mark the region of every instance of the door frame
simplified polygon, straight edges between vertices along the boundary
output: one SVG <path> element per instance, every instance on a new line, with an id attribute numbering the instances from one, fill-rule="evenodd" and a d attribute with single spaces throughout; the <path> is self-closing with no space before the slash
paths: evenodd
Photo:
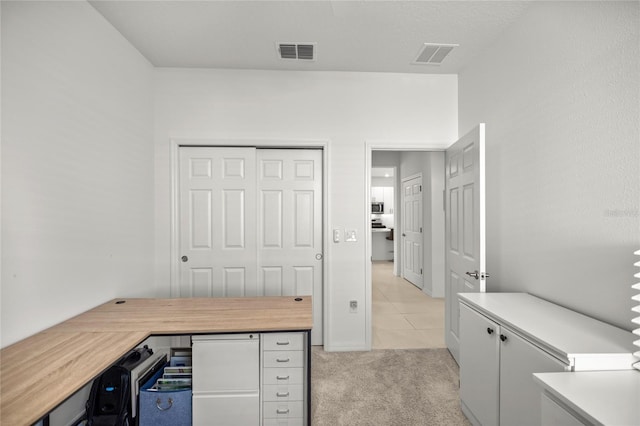
<path id="1" fill-rule="evenodd" d="M 170 297 L 178 297 L 179 293 L 180 272 L 179 209 L 179 150 L 180 146 L 215 147 L 250 147 L 276 149 L 322 149 L 322 169 L 323 174 L 322 185 L 322 243 L 323 263 L 321 289 L 321 297 L 323 332 L 323 344 L 327 347 L 327 338 L 329 327 L 328 307 L 325 301 L 329 300 L 329 287 L 327 281 L 331 256 L 331 247 L 329 243 L 327 230 L 329 221 L 328 196 L 330 189 L 329 171 L 330 145 L 330 140 L 302 139 L 254 139 L 229 137 L 225 138 L 188 139 L 172 138 L 170 142 L 171 191 L 170 200 L 170 284 L 169 293 Z"/>
<path id="2" fill-rule="evenodd" d="M 373 330 L 372 317 L 372 267 L 371 263 L 372 251 L 371 220 L 370 221 L 371 185 L 372 151 L 419 151 L 430 152 L 437 151 L 439 152 L 444 151 L 453 143 L 449 142 L 420 141 L 384 140 L 369 139 L 365 141 L 365 185 L 364 189 L 365 195 L 364 214 L 365 230 L 365 322 L 365 329 L 366 333 L 365 342 L 365 347 L 367 351 L 372 349 Z M 398 223 L 394 215 L 395 228 L 398 228 Z M 396 253 L 393 256 L 401 256 L 402 252 Z M 453 141 L 457 140 L 456 136 Z"/>

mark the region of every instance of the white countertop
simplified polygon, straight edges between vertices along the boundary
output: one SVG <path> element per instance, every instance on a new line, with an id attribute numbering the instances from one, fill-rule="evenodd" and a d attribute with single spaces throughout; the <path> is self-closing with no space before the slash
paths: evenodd
<path id="1" fill-rule="evenodd" d="M 573 372 L 563 373 L 540 373 L 534 374 L 534 380 L 548 393 L 593 424 L 601 425 L 634 426 L 640 425 L 640 371 L 634 370 L 616 371 Z"/>
<path id="2" fill-rule="evenodd" d="M 372 232 L 390 232 L 391 230 L 391 228 L 372 228 Z"/>
<path id="3" fill-rule="evenodd" d="M 458 293 L 459 300 L 479 310 L 487 316 L 500 318 L 500 323 L 520 333 L 529 340 L 536 342 L 548 351 L 562 359 L 577 362 L 572 367 L 576 370 L 602 370 L 606 368 L 594 368 L 599 357 L 606 356 L 609 360 L 617 358 L 616 366 L 606 369 L 613 370 L 630 369 L 635 359 L 632 354 L 634 350 L 633 343 L 634 337 L 631 332 L 610 325 L 535 297 L 526 293 Z M 579 358 L 574 354 L 580 354 Z"/>

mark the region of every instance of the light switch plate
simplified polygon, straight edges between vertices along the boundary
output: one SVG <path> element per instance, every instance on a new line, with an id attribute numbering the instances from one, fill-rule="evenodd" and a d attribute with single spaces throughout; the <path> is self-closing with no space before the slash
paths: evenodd
<path id="1" fill-rule="evenodd" d="M 333 242 L 335 243 L 339 243 L 341 238 L 341 229 L 334 229 L 333 232 Z"/>
<path id="2" fill-rule="evenodd" d="M 356 230 L 346 230 L 345 233 L 345 241 L 348 242 L 356 242 L 357 240 L 357 235 Z"/>

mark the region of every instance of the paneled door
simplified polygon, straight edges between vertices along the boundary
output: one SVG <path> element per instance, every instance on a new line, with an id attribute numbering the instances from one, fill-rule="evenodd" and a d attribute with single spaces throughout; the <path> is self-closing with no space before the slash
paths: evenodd
<path id="1" fill-rule="evenodd" d="M 258 234 L 257 244 L 258 274 L 258 294 L 266 296 L 295 295 L 313 295 L 314 328 L 312 330 L 312 344 L 322 343 L 322 263 L 322 151 L 306 149 L 257 149 Z"/>
<path id="2" fill-rule="evenodd" d="M 180 297 L 241 297 L 258 295 L 256 267 L 256 165 L 254 148 L 181 147 L 179 151 L 180 159 L 179 181 L 180 249 L 181 262 L 180 275 Z"/>
<path id="3" fill-rule="evenodd" d="M 448 348 L 459 364 L 459 306 L 457 294 L 461 292 L 484 292 L 487 275 L 485 271 L 485 231 L 484 144 L 485 128 L 482 122 L 445 151 L 445 251 L 445 262 L 446 266 L 445 281 L 445 340 Z"/>
<path id="4" fill-rule="evenodd" d="M 403 277 L 410 282 L 420 288 L 423 287 L 423 227 L 422 175 L 402 180 L 402 242 L 403 246 L 402 255 L 403 262 L 402 263 Z"/>
<path id="5" fill-rule="evenodd" d="M 272 149 L 204 147 L 180 147 L 179 189 L 180 241 L 181 252 L 180 297 L 223 297 L 309 295 L 313 296 L 313 316 L 312 345 L 322 345 L 323 328 L 322 313 L 322 151 L 315 149 Z"/>

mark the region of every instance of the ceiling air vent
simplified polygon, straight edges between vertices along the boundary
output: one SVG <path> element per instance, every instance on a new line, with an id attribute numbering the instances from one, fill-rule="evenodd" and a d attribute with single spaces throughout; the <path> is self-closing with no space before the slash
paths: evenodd
<path id="1" fill-rule="evenodd" d="M 458 44 L 441 44 L 425 43 L 414 60 L 413 64 L 421 64 L 440 65 L 447 55 L 452 51 L 454 47 L 458 47 Z"/>
<path id="2" fill-rule="evenodd" d="M 315 53 L 316 43 L 278 43 L 277 48 L 281 59 L 296 60 L 315 60 Z"/>

